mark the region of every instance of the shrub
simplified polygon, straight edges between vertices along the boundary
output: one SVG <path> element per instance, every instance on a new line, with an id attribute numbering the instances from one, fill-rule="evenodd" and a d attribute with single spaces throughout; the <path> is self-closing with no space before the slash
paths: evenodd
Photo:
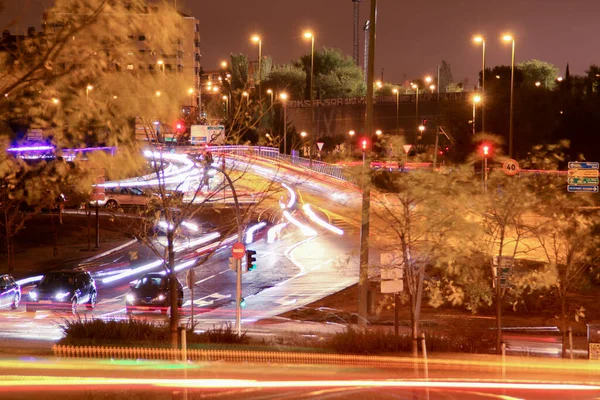
<path id="1" fill-rule="evenodd" d="M 63 319 L 59 325 L 63 331 L 65 337 L 58 342 L 64 345 L 99 345 L 103 344 L 132 345 L 162 345 L 170 343 L 170 329 L 167 323 L 156 324 L 148 321 L 130 318 L 125 320 L 113 320 L 78 318 L 76 319 Z M 199 343 L 222 344 L 243 344 L 249 342 L 246 334 L 237 335 L 229 323 L 224 327 L 217 327 L 201 333 L 195 333 L 191 327 L 187 327 L 187 343 L 192 344 Z"/>
<path id="2" fill-rule="evenodd" d="M 412 347 L 412 335 L 404 334 L 396 336 L 393 332 L 389 331 L 375 330 L 359 330 L 348 326 L 346 331 L 338 333 L 331 337 L 326 345 L 339 353 L 364 354 L 369 354 L 399 352 L 410 352 Z M 431 333 L 426 336 L 426 343 L 428 352 L 456 352 L 477 353 L 488 352 L 491 347 L 490 335 L 483 334 L 479 331 L 469 330 L 469 335 L 446 333 Z"/>

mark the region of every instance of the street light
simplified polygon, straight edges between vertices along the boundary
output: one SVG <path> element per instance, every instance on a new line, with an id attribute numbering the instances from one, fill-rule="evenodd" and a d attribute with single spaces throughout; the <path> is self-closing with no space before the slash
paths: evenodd
<path id="1" fill-rule="evenodd" d="M 415 111 L 415 127 L 419 127 L 420 130 L 420 128 L 418 123 L 419 117 L 419 106 L 418 108 L 419 100 L 419 88 L 417 84 L 413 83 L 411 83 L 411 87 L 416 90 L 416 94 Z M 417 135 L 415 132 L 415 144 L 417 141 Z"/>
<path id="2" fill-rule="evenodd" d="M 473 102 L 473 107 L 472 126 L 472 134 L 475 135 L 476 131 L 476 105 L 482 101 L 482 97 L 478 95 L 474 95 L 472 100 Z"/>
<path id="3" fill-rule="evenodd" d="M 432 78 L 430 76 L 426 76 L 425 78 L 425 82 L 428 84 L 430 84 L 432 82 Z"/>
<path id="4" fill-rule="evenodd" d="M 161 91 L 156 91 L 155 94 L 156 97 L 160 97 L 161 95 Z"/>
<path id="5" fill-rule="evenodd" d="M 190 98 L 191 104 L 190 102 L 190 107 L 193 107 L 194 99 L 193 100 L 194 89 L 189 87 L 188 92 L 190 94 Z M 191 110 L 190 111 L 191 113 Z"/>
<path id="6" fill-rule="evenodd" d="M 55 104 L 58 104 L 60 102 L 59 99 L 55 98 L 52 98 L 52 102 Z"/>
<path id="7" fill-rule="evenodd" d="M 392 91 L 396 96 L 396 134 L 399 134 L 399 90 L 396 88 L 395 87 Z"/>
<path id="8" fill-rule="evenodd" d="M 226 115 L 229 116 L 229 99 L 227 95 L 223 95 L 222 98 L 225 102 L 226 108 Z"/>
<path id="9" fill-rule="evenodd" d="M 159 68 L 162 68 L 163 75 L 165 74 L 165 70 L 164 61 L 162 60 L 158 60 L 157 63 L 159 66 Z"/>
<path id="10" fill-rule="evenodd" d="M 513 158 L 513 110 L 514 88 L 514 75 L 515 53 L 515 40 L 513 36 L 507 34 L 502 37 L 503 41 L 512 43 L 511 66 L 511 77 L 510 100 L 509 125 L 509 158 Z"/>
<path id="11" fill-rule="evenodd" d="M 93 90 L 93 86 L 90 84 L 89 83 L 86 87 L 86 104 L 89 103 L 89 91 Z"/>
<path id="12" fill-rule="evenodd" d="M 282 101 L 284 110 L 284 146 L 283 151 L 284 149 L 284 154 L 286 154 L 287 148 L 287 102 L 288 96 L 286 92 L 280 94 L 280 97 Z"/>
<path id="13" fill-rule="evenodd" d="M 302 138 L 305 138 L 307 135 L 308 134 L 304 131 L 303 130 L 300 134 Z"/>
<path id="14" fill-rule="evenodd" d="M 482 68 L 481 93 L 482 101 L 485 97 L 485 74 L 486 60 L 486 56 L 485 49 L 486 51 L 485 41 L 485 37 L 481 35 L 478 35 L 473 38 L 474 42 L 482 44 Z M 482 105 L 481 112 L 481 128 L 482 132 L 485 132 L 485 109 Z"/>
<path id="15" fill-rule="evenodd" d="M 433 94 L 436 87 L 436 86 L 432 84 L 432 85 L 429 86 L 429 90 L 430 89 L 432 94 Z"/>
<path id="16" fill-rule="evenodd" d="M 348 132 L 351 137 L 355 135 L 355 131 L 353 130 L 351 130 Z"/>
<path id="17" fill-rule="evenodd" d="M 375 132 L 377 136 L 383 135 L 382 134 L 382 130 L 376 130 L 376 132 Z"/>
<path id="18" fill-rule="evenodd" d="M 248 108 L 249 100 L 249 93 L 247 91 L 243 91 L 242 94 L 242 96 L 246 98 L 246 105 Z"/>
<path id="19" fill-rule="evenodd" d="M 536 80 L 535 85 L 536 87 L 540 87 L 541 86 L 541 82 L 537 81 Z"/>
<path id="20" fill-rule="evenodd" d="M 221 61 L 220 65 L 222 69 L 226 69 L 228 65 L 227 61 L 223 60 L 224 61 Z"/>
<path id="21" fill-rule="evenodd" d="M 313 137 L 315 132 L 314 121 L 314 98 L 313 87 L 314 65 L 314 51 L 315 37 L 313 33 L 308 31 L 302 35 L 307 39 L 311 39 L 311 59 L 310 82 L 310 92 L 311 114 L 311 131 L 312 133 L 309 138 L 309 168 L 312 169 L 312 157 Z"/>
<path id="22" fill-rule="evenodd" d="M 258 35 L 254 35 L 252 38 L 253 42 L 258 44 L 258 85 L 259 99 L 262 98 L 261 86 L 261 82 L 262 52 L 262 40 Z"/>

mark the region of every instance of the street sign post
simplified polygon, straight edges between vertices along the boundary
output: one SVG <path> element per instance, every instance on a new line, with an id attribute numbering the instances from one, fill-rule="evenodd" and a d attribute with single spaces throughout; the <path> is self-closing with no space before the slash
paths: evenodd
<path id="1" fill-rule="evenodd" d="M 598 186 L 584 185 L 568 185 L 567 188 L 568 192 L 583 192 L 594 193 L 598 193 L 599 189 Z"/>
<path id="2" fill-rule="evenodd" d="M 600 169 L 600 163 L 596 162 L 569 162 L 568 165 L 568 169 L 587 169 L 596 170 Z"/>
<path id="3" fill-rule="evenodd" d="M 576 177 L 568 177 L 568 184 L 571 185 L 593 185 L 598 186 L 600 183 L 600 178 L 596 178 Z"/>
<path id="4" fill-rule="evenodd" d="M 240 260 L 244 258 L 246 254 L 246 250 L 244 244 L 240 242 L 236 242 L 232 247 L 232 257 L 238 260 Z"/>
<path id="5" fill-rule="evenodd" d="M 519 165 L 517 161 L 513 159 L 510 159 L 503 162 L 502 168 L 505 174 L 509 176 L 513 176 L 519 173 L 520 169 Z"/>
<path id="6" fill-rule="evenodd" d="M 189 269 L 186 273 L 186 283 L 189 289 L 190 289 L 191 303 L 191 326 L 194 327 L 194 294 L 195 276 L 195 272 L 193 268 Z"/>

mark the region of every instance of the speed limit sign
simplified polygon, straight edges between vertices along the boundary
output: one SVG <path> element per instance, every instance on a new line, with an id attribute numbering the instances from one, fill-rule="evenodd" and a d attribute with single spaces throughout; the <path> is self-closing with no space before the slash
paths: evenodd
<path id="1" fill-rule="evenodd" d="M 510 175 L 508 176 L 513 176 L 519 173 L 520 170 L 519 165 L 517 161 L 513 159 L 509 159 L 503 162 L 502 168 L 505 174 Z"/>

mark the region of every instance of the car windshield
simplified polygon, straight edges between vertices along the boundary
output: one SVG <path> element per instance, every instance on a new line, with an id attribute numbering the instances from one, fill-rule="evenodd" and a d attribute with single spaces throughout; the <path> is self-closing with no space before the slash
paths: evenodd
<path id="1" fill-rule="evenodd" d="M 74 283 L 74 275 L 58 274 L 50 274 L 44 276 L 39 284 L 43 286 L 60 285 L 68 285 L 72 286 Z"/>
<path id="2" fill-rule="evenodd" d="M 137 281 L 136 285 L 134 286 L 136 289 L 145 288 L 161 288 L 166 286 L 166 279 L 162 277 L 156 277 L 154 276 L 150 277 L 146 276 Z"/>

